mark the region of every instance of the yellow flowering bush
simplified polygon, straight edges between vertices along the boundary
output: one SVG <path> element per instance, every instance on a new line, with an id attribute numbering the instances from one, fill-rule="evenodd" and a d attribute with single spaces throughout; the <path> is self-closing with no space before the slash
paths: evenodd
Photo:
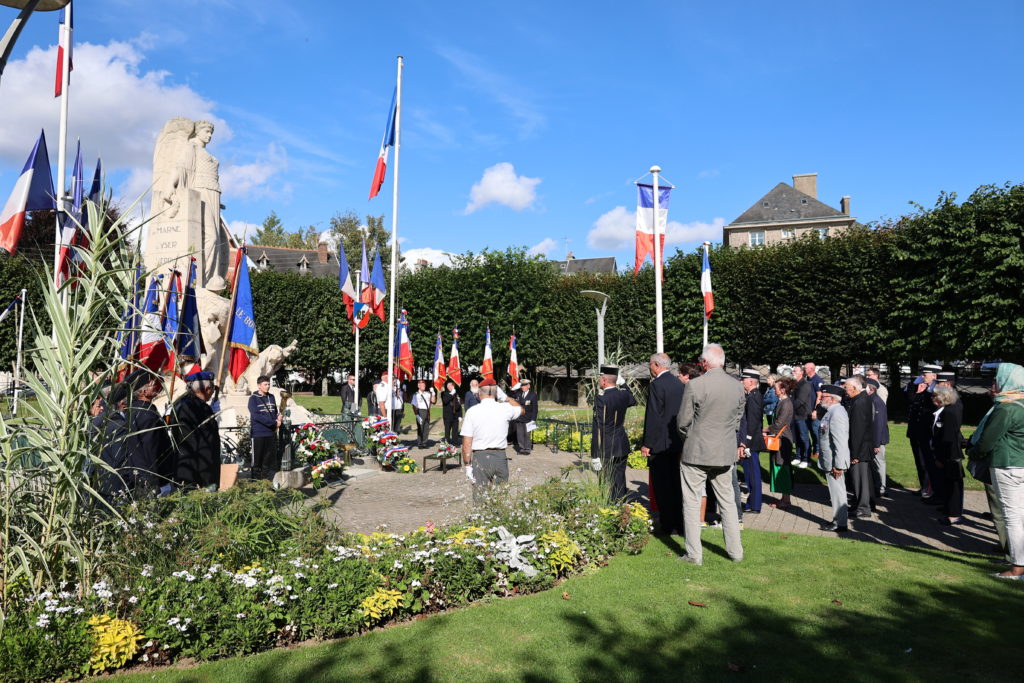
<path id="1" fill-rule="evenodd" d="M 400 591 L 385 588 L 381 586 L 361 602 L 360 607 L 363 617 L 363 622 L 366 626 L 370 626 L 391 616 L 398 608 L 403 606 L 403 597 Z"/>
<path id="2" fill-rule="evenodd" d="M 546 560 L 549 567 L 555 575 L 564 574 L 573 569 L 581 557 L 582 553 L 578 544 L 562 529 L 546 532 L 540 536 L 538 544 L 541 550 L 546 556 Z"/>
<path id="3" fill-rule="evenodd" d="M 453 544 L 458 545 L 465 545 L 468 540 L 473 539 L 484 539 L 487 535 L 486 529 L 476 526 L 469 526 L 456 533 L 452 538 Z"/>
<path id="4" fill-rule="evenodd" d="M 116 669 L 125 665 L 138 651 L 138 645 L 144 636 L 131 621 L 114 618 L 104 614 L 94 616 L 89 619 L 88 623 L 95 637 L 95 642 L 89 664 L 92 673 L 99 673 L 109 669 Z"/>
<path id="5" fill-rule="evenodd" d="M 407 457 L 403 457 L 395 462 L 393 465 L 395 471 L 402 473 L 414 473 L 418 471 L 419 467 L 414 459 Z"/>
<path id="6" fill-rule="evenodd" d="M 627 462 L 628 467 L 632 469 L 643 470 L 649 469 L 648 459 L 642 455 L 641 451 L 637 450 L 632 452 L 628 455 Z"/>

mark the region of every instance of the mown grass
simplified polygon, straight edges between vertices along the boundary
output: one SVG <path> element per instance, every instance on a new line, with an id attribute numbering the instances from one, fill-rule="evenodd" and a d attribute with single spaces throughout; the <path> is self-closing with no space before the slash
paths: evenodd
<path id="1" fill-rule="evenodd" d="M 1020 681 L 1019 614 L 1024 605 L 1024 584 L 997 581 L 987 575 L 998 568 L 989 557 L 948 553 L 920 548 L 899 548 L 849 540 L 748 531 L 743 534 L 747 560 L 737 565 L 725 559 L 721 532 L 705 532 L 705 565 L 699 568 L 676 561 L 680 550 L 675 539 L 654 539 L 640 556 L 613 558 L 608 567 L 569 580 L 551 591 L 522 598 L 496 601 L 325 644 L 203 664 L 195 668 L 146 672 L 124 680 L 199 681 L 640 681 L 723 680 L 742 675 L 754 680 Z"/>

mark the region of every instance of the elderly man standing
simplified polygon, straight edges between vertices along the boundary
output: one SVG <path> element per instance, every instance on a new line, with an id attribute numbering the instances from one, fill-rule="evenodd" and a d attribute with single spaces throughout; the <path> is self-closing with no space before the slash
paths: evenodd
<path id="1" fill-rule="evenodd" d="M 841 403 L 845 392 L 841 387 L 826 384 L 822 388 L 822 403 L 826 409 L 825 415 L 821 417 L 820 432 L 820 454 L 819 467 L 824 471 L 833 510 L 832 521 L 821 526 L 822 530 L 843 533 L 848 531 L 848 501 L 845 480 L 845 472 L 850 468 L 849 425 L 849 417 Z"/>
<path id="2" fill-rule="evenodd" d="M 727 553 L 734 562 L 742 561 L 743 556 L 733 477 L 737 457 L 736 434 L 747 402 L 742 385 L 724 372 L 725 355 L 721 345 L 710 344 L 704 347 L 702 358 L 706 373 L 690 382 L 684 395 L 677 428 L 686 437 L 682 455 L 681 474 L 683 495 L 686 554 L 678 559 L 697 565 L 702 565 L 702 548 L 700 536 L 699 505 L 709 481 L 720 504 Z"/>
<path id="3" fill-rule="evenodd" d="M 679 470 L 679 460 L 682 447 L 682 442 L 677 426 L 677 418 L 684 392 L 683 385 L 670 371 L 672 364 L 667 354 L 657 353 L 651 356 L 648 368 L 653 379 L 649 386 L 641 451 L 648 460 L 653 497 L 657 502 L 660 530 L 662 534 L 683 533 L 682 497 Z"/>
<path id="4" fill-rule="evenodd" d="M 591 452 L 593 470 L 599 472 L 606 467 L 605 474 L 598 476 L 608 482 L 611 499 L 616 501 L 623 500 L 627 494 L 625 474 L 629 450 L 629 441 L 624 425 L 627 408 L 637 405 L 636 401 L 629 389 L 617 385 L 620 369 L 616 366 L 605 365 L 600 367 L 599 388 L 594 404 Z"/>
<path id="5" fill-rule="evenodd" d="M 179 485 L 189 488 L 203 488 L 215 492 L 219 485 L 221 458 L 220 438 L 214 412 L 209 403 L 214 393 L 214 373 L 203 371 L 185 375 L 187 391 L 174 405 L 174 424 L 172 432 L 178 452 L 175 479 Z"/>
<path id="6" fill-rule="evenodd" d="M 761 451 L 765 450 L 763 435 L 763 403 L 760 391 L 760 374 L 756 369 L 749 368 L 742 371 L 742 384 L 745 394 L 745 406 L 737 434 L 738 457 L 742 460 L 745 481 L 749 492 L 745 511 L 757 514 L 761 512 L 762 504 L 762 481 L 759 457 Z"/>
<path id="7" fill-rule="evenodd" d="M 479 501 L 485 487 L 508 481 L 508 469 L 506 453 L 509 424 L 524 414 L 524 409 L 513 399 L 509 398 L 503 404 L 496 401 L 497 387 L 493 379 L 485 379 L 479 386 L 480 403 L 467 410 L 461 427 L 463 465 L 467 477 L 473 485 L 474 501 Z"/>
<path id="8" fill-rule="evenodd" d="M 850 516 L 869 521 L 872 517 L 872 504 L 875 493 L 873 489 L 872 464 L 874 452 L 873 409 L 871 400 L 864 390 L 865 380 L 861 375 L 848 378 L 844 386 L 845 392 L 850 399 L 847 409 L 849 417 L 850 470 L 853 486 L 856 506 L 854 511 Z"/>

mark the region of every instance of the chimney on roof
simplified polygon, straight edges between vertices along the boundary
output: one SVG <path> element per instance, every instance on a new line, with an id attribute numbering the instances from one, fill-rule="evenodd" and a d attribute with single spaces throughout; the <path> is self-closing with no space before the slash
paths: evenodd
<path id="1" fill-rule="evenodd" d="M 848 216 L 851 214 L 850 204 L 851 200 L 851 196 L 843 196 L 840 203 L 841 207 L 841 213 Z"/>
<path id="2" fill-rule="evenodd" d="M 321 264 L 326 264 L 328 261 L 329 254 L 327 242 L 322 241 L 318 243 L 317 248 L 318 262 Z"/>
<path id="3" fill-rule="evenodd" d="M 573 252 L 569 251 L 566 256 L 566 260 L 568 261 L 576 259 L 573 253 Z"/>
<path id="4" fill-rule="evenodd" d="M 430 265 L 428 261 L 425 259 L 421 258 L 416 260 L 416 265 L 422 267 L 428 266 Z"/>
<path id="5" fill-rule="evenodd" d="M 811 173 L 809 174 L 796 174 L 792 176 L 794 189 L 803 193 L 817 200 L 817 173 Z"/>

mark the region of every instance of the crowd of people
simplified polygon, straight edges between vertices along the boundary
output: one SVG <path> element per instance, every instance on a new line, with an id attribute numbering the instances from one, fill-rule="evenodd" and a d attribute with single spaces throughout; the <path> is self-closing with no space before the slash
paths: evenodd
<path id="1" fill-rule="evenodd" d="M 877 367 L 830 384 L 821 379 L 813 362 L 786 368 L 768 377 L 768 388 L 762 395 L 760 371 L 744 368 L 739 381 L 724 372 L 725 356 L 719 344 L 706 345 L 699 364 L 683 363 L 676 370 L 666 353 L 652 355 L 641 452 L 649 459 L 651 508 L 657 510 L 660 533 L 684 535 L 687 544 L 683 561 L 702 564 L 700 529 L 709 525 L 705 518 L 717 508 L 729 558 L 739 562 L 744 557 L 740 537 L 743 515 L 762 512 L 761 453 L 768 452 L 769 491 L 776 496 L 772 507 L 791 508 L 794 472 L 817 464 L 827 482 L 832 510 L 831 519 L 822 520 L 821 529 L 839 534 L 849 532 L 848 520 L 873 521 L 878 500 L 886 495 L 886 449 L 889 439 L 887 392 Z M 948 526 L 963 525 L 965 460 L 972 475 L 984 482 L 992 515 L 1009 568 L 996 577 L 1024 580 L 1024 367 L 1002 362 L 992 387 L 995 403 L 968 442 L 962 435 L 963 403 L 955 387 L 955 374 L 935 365 L 923 365 L 920 374 L 905 387 L 909 406 L 907 432 L 917 468 L 920 498 L 938 508 L 937 523 Z M 607 429 L 600 424 L 595 406 L 595 437 Z M 740 470 L 748 495 L 742 499 Z M 612 492 L 624 491 L 613 482 Z"/>

